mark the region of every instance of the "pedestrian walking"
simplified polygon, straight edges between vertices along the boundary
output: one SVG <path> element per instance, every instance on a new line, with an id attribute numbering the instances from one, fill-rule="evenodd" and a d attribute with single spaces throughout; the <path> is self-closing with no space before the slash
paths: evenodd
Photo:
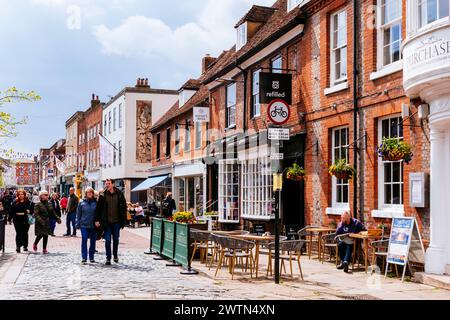
<path id="1" fill-rule="evenodd" d="M 50 201 L 55 212 L 59 219 L 61 218 L 61 210 L 60 203 L 58 199 L 58 195 L 55 193 L 52 194 L 52 198 Z M 54 237 L 55 236 L 54 232 L 56 227 L 57 219 L 53 218 L 50 218 L 51 232 L 51 234 L 50 235 Z"/>
<path id="2" fill-rule="evenodd" d="M 38 193 L 39 192 L 35 191 L 34 190 L 31 202 L 35 205 L 36 204 L 40 202 L 39 195 L 38 197 Z"/>
<path id="3" fill-rule="evenodd" d="M 76 237 L 76 213 L 79 202 L 79 198 L 75 195 L 75 190 L 72 186 L 69 191 L 70 195 L 69 195 L 67 211 L 66 225 L 67 229 L 65 236 L 69 237 L 70 236 Z M 73 230 L 71 233 L 71 226 Z"/>
<path id="4" fill-rule="evenodd" d="M 51 233 L 50 224 L 50 218 L 55 218 L 60 225 L 61 221 L 56 214 L 49 200 L 49 195 L 47 191 L 41 191 L 39 194 L 40 199 L 39 203 L 35 205 L 34 210 L 34 215 L 36 220 L 35 225 L 35 233 L 36 237 L 35 241 L 33 245 L 33 250 L 36 252 L 38 249 L 38 245 L 41 239 L 43 240 L 43 254 L 48 254 L 47 248 L 48 242 L 48 237 Z"/>
<path id="5" fill-rule="evenodd" d="M 68 199 L 65 194 L 64 194 L 61 199 L 60 201 L 61 211 L 62 215 L 65 215 L 66 213 L 68 203 Z"/>
<path id="6" fill-rule="evenodd" d="M 175 201 L 172 197 L 172 193 L 170 192 L 168 192 L 165 199 L 163 201 L 163 214 L 165 218 L 169 218 L 172 217 L 173 213 L 176 209 L 176 205 Z"/>
<path id="7" fill-rule="evenodd" d="M 11 214 L 10 213 L 11 206 L 14 199 L 10 192 L 10 191 L 6 190 L 4 195 L 2 199 L 2 202 L 4 210 L 7 215 Z"/>
<path id="8" fill-rule="evenodd" d="M 79 203 L 77 210 L 77 228 L 81 230 L 82 240 L 81 245 L 82 263 L 85 264 L 87 263 L 88 255 L 89 254 L 89 259 L 91 263 L 95 263 L 94 255 L 96 251 L 97 231 L 95 225 L 95 213 L 97 206 L 97 201 L 95 197 L 95 192 L 93 188 L 87 188 L 85 191 L 86 198 Z M 89 253 L 88 251 L 88 239 L 89 241 Z"/>
<path id="9" fill-rule="evenodd" d="M 99 197 L 96 210 L 95 223 L 96 227 L 102 227 L 104 234 L 106 254 L 106 265 L 111 265 L 111 258 L 113 254 L 115 264 L 119 262 L 118 250 L 120 234 L 120 230 L 124 228 L 126 224 L 127 212 L 127 202 L 122 192 L 115 187 L 114 180 L 110 179 L 107 179 L 105 185 L 106 190 Z M 111 237 L 112 239 L 113 248 L 111 254 Z"/>
<path id="10" fill-rule="evenodd" d="M 28 215 L 32 213 L 32 208 L 31 203 L 26 196 L 26 192 L 23 190 L 19 190 L 17 193 L 17 197 L 11 206 L 8 220 L 10 223 L 13 222 L 16 234 L 15 240 L 16 242 L 16 252 L 20 253 L 21 251 L 22 246 L 25 253 L 28 251 L 28 235 L 30 224 L 29 226 Z"/>

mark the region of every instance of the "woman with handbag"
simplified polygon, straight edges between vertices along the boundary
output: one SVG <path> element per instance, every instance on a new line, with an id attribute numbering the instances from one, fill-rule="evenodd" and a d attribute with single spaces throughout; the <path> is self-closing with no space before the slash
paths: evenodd
<path id="1" fill-rule="evenodd" d="M 16 194 L 16 199 L 12 204 L 10 210 L 10 214 L 8 220 L 9 222 L 13 221 L 14 226 L 16 233 L 16 252 L 19 253 L 21 252 L 21 247 L 23 247 L 24 252 L 28 252 L 28 234 L 30 225 L 29 222 L 29 215 L 31 215 L 32 208 L 31 203 L 26 196 L 26 192 L 23 190 L 18 190 Z"/>
<path id="2" fill-rule="evenodd" d="M 81 247 L 82 259 L 82 264 L 87 264 L 88 254 L 89 256 L 90 263 L 96 263 L 94 256 L 96 251 L 96 242 L 98 238 L 97 231 L 95 225 L 95 213 L 97 206 L 97 201 L 95 197 L 95 192 L 93 188 L 88 188 L 84 191 L 86 196 L 84 200 L 79 203 L 77 210 L 77 221 L 76 225 L 77 229 L 81 229 L 82 239 Z M 88 250 L 88 239 L 89 241 L 89 253 Z"/>
<path id="3" fill-rule="evenodd" d="M 40 202 L 34 206 L 34 215 L 36 220 L 35 227 L 35 233 L 36 237 L 35 241 L 33 245 L 33 250 L 37 252 L 37 246 L 42 238 L 43 240 L 43 254 L 48 254 L 47 247 L 48 241 L 48 237 L 51 233 L 50 219 L 52 218 L 56 219 L 58 224 L 61 224 L 61 220 L 56 214 L 53 207 L 49 201 L 49 195 L 47 191 L 41 191 L 39 194 Z"/>

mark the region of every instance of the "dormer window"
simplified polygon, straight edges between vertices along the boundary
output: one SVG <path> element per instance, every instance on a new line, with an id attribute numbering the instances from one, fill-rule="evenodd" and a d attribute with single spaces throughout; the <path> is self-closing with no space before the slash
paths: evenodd
<path id="1" fill-rule="evenodd" d="M 183 107 L 192 97 L 196 92 L 195 90 L 181 90 L 179 93 L 179 108 Z"/>
<path id="2" fill-rule="evenodd" d="M 288 12 L 292 10 L 298 6 L 298 5 L 304 1 L 305 0 L 288 0 L 287 5 L 287 10 Z"/>
<path id="3" fill-rule="evenodd" d="M 242 23 L 238 28 L 237 26 L 237 39 L 236 50 L 238 50 L 242 48 L 247 42 L 247 22 Z"/>

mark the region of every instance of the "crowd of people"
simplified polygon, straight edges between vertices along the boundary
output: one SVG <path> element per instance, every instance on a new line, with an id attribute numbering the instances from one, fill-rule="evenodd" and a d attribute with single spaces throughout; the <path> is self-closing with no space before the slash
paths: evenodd
<path id="1" fill-rule="evenodd" d="M 76 237 L 79 229 L 81 233 L 81 249 L 82 263 L 86 264 L 89 258 L 90 263 L 95 263 L 96 242 L 101 239 L 105 239 L 106 265 L 111 265 L 112 258 L 115 263 L 120 263 L 118 255 L 120 232 L 126 225 L 128 221 L 127 216 L 129 207 L 123 193 L 116 187 L 113 178 L 105 181 L 105 189 L 97 192 L 92 188 L 86 188 L 84 199 L 79 199 L 75 193 L 75 188 L 70 188 L 68 197 L 55 193 L 50 196 L 47 191 L 34 192 L 31 194 L 23 190 L 18 190 L 14 192 L 6 191 L 1 198 L 1 208 L 9 224 L 14 226 L 16 234 L 16 253 L 27 252 L 29 243 L 28 235 L 30 227 L 34 225 L 35 237 L 33 244 L 33 251 L 38 252 L 38 244 L 42 241 L 42 253 L 47 254 L 49 236 L 55 236 L 56 224 L 62 224 L 62 215 L 66 215 L 66 237 Z M 136 203 L 133 207 L 137 217 L 142 216 L 144 209 Z"/>

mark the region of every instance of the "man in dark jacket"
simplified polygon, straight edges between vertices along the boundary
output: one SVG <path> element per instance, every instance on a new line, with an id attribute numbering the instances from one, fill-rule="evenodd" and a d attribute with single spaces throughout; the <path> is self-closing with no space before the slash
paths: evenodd
<path id="1" fill-rule="evenodd" d="M 172 197 L 172 193 L 170 192 L 168 192 L 165 199 L 163 201 L 163 214 L 165 218 L 170 218 L 173 214 L 174 210 L 176 210 L 176 205 L 175 201 Z"/>
<path id="2" fill-rule="evenodd" d="M 343 235 L 356 234 L 366 230 L 365 226 L 358 220 L 351 217 L 350 212 L 344 212 L 341 217 L 341 222 L 337 228 L 336 235 L 341 237 L 338 247 L 341 263 L 338 267 L 339 270 L 344 270 L 344 272 L 348 273 L 349 265 L 350 261 L 351 261 L 354 243 L 354 240 L 348 236 L 342 236 Z"/>
<path id="3" fill-rule="evenodd" d="M 72 186 L 69 191 L 70 194 L 69 199 L 67 210 L 66 224 L 67 230 L 66 234 L 63 236 L 71 236 L 76 237 L 76 220 L 77 210 L 79 202 L 79 198 L 75 195 L 75 190 Z M 73 233 L 71 233 L 71 226 L 72 224 Z"/>
<path id="4" fill-rule="evenodd" d="M 125 227 L 127 219 L 127 202 L 122 192 L 116 188 L 112 179 L 107 179 L 105 185 L 105 191 L 99 197 L 96 210 L 95 220 L 96 228 L 101 226 L 104 231 L 105 246 L 106 252 L 106 265 L 111 265 L 111 258 L 113 254 L 115 264 L 119 262 L 118 255 L 118 250 L 120 234 L 120 230 Z M 111 237 L 113 243 L 112 255 L 111 253 Z"/>

